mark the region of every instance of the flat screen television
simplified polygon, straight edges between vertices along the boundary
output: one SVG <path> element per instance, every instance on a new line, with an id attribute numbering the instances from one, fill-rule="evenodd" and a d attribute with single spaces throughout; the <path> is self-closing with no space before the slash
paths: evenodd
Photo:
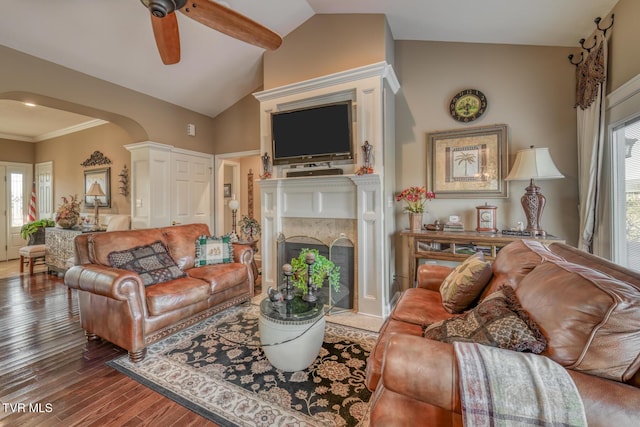
<path id="1" fill-rule="evenodd" d="M 349 159 L 353 159 L 352 106 L 351 100 L 299 109 L 272 113 L 271 118 L 273 164 L 278 165 L 326 162 Z"/>

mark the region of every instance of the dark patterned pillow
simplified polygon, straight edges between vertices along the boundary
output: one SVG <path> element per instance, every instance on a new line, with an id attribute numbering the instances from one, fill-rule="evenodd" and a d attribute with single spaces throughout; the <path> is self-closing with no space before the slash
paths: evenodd
<path id="1" fill-rule="evenodd" d="M 501 286 L 499 290 L 491 294 L 473 309 L 459 316 L 434 323 L 427 327 L 424 333 L 424 337 L 431 339 L 450 343 L 455 341 L 472 342 L 518 351 L 529 351 L 537 354 L 542 352 L 546 348 L 547 342 L 535 323 L 521 307 L 514 290 L 509 286 Z"/>
<path id="2" fill-rule="evenodd" d="M 177 265 L 162 242 L 158 241 L 151 244 L 137 247 L 121 251 L 115 251 L 108 254 L 108 259 L 111 266 L 117 268 L 123 269 L 135 272 L 139 274 L 145 286 L 168 281 L 187 276 Z"/>
<path id="3" fill-rule="evenodd" d="M 233 252 L 233 246 L 231 242 L 231 236 L 227 235 L 220 237 L 202 235 L 196 241 L 195 267 L 200 267 L 200 266 L 225 263 L 234 263 Z"/>

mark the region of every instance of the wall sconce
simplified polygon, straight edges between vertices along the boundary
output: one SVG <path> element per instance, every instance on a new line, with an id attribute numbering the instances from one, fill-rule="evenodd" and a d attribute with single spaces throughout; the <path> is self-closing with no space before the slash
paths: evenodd
<path id="1" fill-rule="evenodd" d="M 89 196 L 94 196 L 94 211 L 95 223 L 93 227 L 94 231 L 99 229 L 99 206 L 100 202 L 97 198 L 107 195 L 103 191 L 100 185 L 97 181 L 94 181 L 86 195 Z"/>
<path id="2" fill-rule="evenodd" d="M 525 230 L 529 232 L 534 236 L 546 234 L 540 225 L 540 219 L 547 199 L 540 193 L 540 187 L 535 185 L 534 179 L 551 179 L 564 178 L 555 165 L 549 153 L 549 148 L 535 148 L 531 145 L 530 148 L 518 151 L 516 157 L 513 167 L 505 180 L 530 180 L 530 184 L 525 190 L 525 194 L 522 196 L 521 201 L 527 220 L 527 226 Z"/>

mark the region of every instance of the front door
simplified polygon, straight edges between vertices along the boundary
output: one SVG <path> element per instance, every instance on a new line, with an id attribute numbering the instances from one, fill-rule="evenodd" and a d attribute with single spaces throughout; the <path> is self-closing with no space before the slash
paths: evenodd
<path id="1" fill-rule="evenodd" d="M 19 257 L 19 249 L 27 243 L 23 240 L 20 234 L 20 230 L 26 221 L 31 190 L 32 186 L 31 179 L 32 175 L 31 170 L 31 165 L 16 163 L 5 163 L 0 170 L 0 176 L 4 178 L 4 183 L 6 183 L 0 191 L 0 197 L 4 206 L 0 206 L 2 212 L 5 213 L 2 226 L 3 230 L 0 234 L 0 246 L 2 246 L 2 250 L 0 250 L 0 259 L 15 259 Z"/>

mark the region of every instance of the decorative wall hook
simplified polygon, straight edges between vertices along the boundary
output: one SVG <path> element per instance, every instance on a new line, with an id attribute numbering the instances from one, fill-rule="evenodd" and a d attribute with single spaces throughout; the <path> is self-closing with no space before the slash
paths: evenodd
<path id="1" fill-rule="evenodd" d="M 608 30 L 613 26 L 614 22 L 615 15 L 613 14 L 612 13 L 610 20 L 610 24 L 608 27 L 604 28 L 602 28 L 600 27 L 601 17 L 599 17 L 595 18 L 594 22 L 596 25 L 598 30 L 602 31 L 605 36 L 607 31 Z"/>
<path id="2" fill-rule="evenodd" d="M 583 38 L 579 40 L 579 42 L 582 48 L 588 52 L 590 52 L 597 44 L 597 35 L 594 35 L 593 40 L 593 45 L 589 47 L 586 47 L 585 44 L 586 39 Z"/>
<path id="3" fill-rule="evenodd" d="M 574 60 L 575 55 L 573 54 L 568 55 L 568 58 L 571 64 L 577 67 L 585 61 L 585 57 L 584 52 L 588 54 L 595 48 L 599 45 L 598 38 L 598 34 L 593 34 L 593 42 L 591 46 L 584 46 L 588 39 L 582 38 L 578 41 L 582 49 L 580 52 L 580 58 L 576 63 Z M 613 26 L 614 22 L 614 13 L 610 17 L 610 24 L 605 28 L 600 26 L 602 19 L 601 17 L 594 18 L 594 22 L 598 30 L 602 33 L 603 41 L 607 31 Z"/>
<path id="4" fill-rule="evenodd" d="M 584 54 L 581 50 L 580 54 L 580 58 L 577 62 L 573 62 L 574 54 L 572 54 L 568 55 L 568 60 L 569 58 L 570 63 L 576 66 L 582 63 L 584 59 Z"/>

